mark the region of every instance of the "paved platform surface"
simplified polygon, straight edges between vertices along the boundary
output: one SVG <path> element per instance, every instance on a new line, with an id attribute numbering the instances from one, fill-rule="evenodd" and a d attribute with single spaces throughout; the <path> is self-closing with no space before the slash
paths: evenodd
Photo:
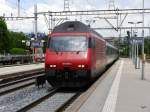
<path id="1" fill-rule="evenodd" d="M 15 73 L 27 71 L 34 70 L 42 68 L 44 68 L 44 63 L 38 63 L 38 64 L 24 65 L 18 66 L 6 67 L 0 68 L 0 75 L 3 75 Z"/>
<path id="2" fill-rule="evenodd" d="M 103 78 L 96 88 L 92 91 L 92 93 L 84 103 L 79 106 L 77 107 L 79 108 L 71 107 L 65 111 L 69 112 L 68 111 L 76 112 L 74 111 L 83 112 L 150 112 L 150 64 L 146 63 L 145 66 L 145 80 L 141 80 L 141 69 L 135 69 L 135 68 L 131 60 L 129 59 L 123 59 L 125 58 L 118 60 L 111 68 L 108 72 L 104 73 L 106 74 L 105 78 Z"/>

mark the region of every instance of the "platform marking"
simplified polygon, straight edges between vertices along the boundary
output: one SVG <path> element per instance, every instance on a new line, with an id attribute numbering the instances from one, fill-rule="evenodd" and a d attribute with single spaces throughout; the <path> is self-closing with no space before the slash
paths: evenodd
<path id="1" fill-rule="evenodd" d="M 115 112 L 116 105 L 118 93 L 120 81 L 122 73 L 123 63 L 124 63 L 123 60 L 122 60 L 118 71 L 114 80 L 111 88 L 108 95 L 103 108 L 102 111 L 103 112 Z"/>

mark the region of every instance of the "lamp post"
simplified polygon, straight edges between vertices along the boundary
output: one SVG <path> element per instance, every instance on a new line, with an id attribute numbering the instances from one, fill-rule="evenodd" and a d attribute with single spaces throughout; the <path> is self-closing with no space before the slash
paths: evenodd
<path id="1" fill-rule="evenodd" d="M 18 0 L 18 17 L 20 17 L 20 0 Z"/>
<path id="2" fill-rule="evenodd" d="M 140 68 L 140 64 L 138 56 L 139 52 L 138 54 L 139 47 L 138 44 L 132 43 L 133 44 L 132 47 L 132 58 L 135 65 L 135 68 L 139 69 Z M 137 21 L 139 22 L 128 22 L 129 24 L 133 24 L 135 27 L 136 29 L 137 24 L 144 23 L 141 21 Z M 134 31 L 134 35 L 136 38 L 136 33 L 138 32 Z M 132 27 L 131 29 L 131 35 L 132 35 Z M 132 36 L 131 36 L 131 37 L 132 37 Z"/>
<path id="3" fill-rule="evenodd" d="M 33 43 L 34 40 L 35 42 L 35 38 L 31 38 L 31 42 L 32 50 L 32 59 L 34 64 L 35 62 L 34 55 L 35 55 L 34 51 L 35 49 L 32 43 Z"/>
<path id="4" fill-rule="evenodd" d="M 143 26 L 142 33 L 143 40 L 142 49 L 142 59 L 143 57 L 142 64 L 142 72 L 141 79 L 144 80 L 144 68 L 145 64 L 144 59 L 144 18 L 145 20 L 144 15 L 144 0 L 142 0 L 142 6 L 143 10 L 142 17 L 143 24 L 141 25 Z"/>

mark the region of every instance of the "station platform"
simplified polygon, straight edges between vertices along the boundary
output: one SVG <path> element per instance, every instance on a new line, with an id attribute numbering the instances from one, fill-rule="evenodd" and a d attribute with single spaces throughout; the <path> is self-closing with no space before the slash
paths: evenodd
<path id="1" fill-rule="evenodd" d="M 98 80 L 96 82 L 89 90 L 82 95 L 76 100 L 71 105 L 67 110 L 66 108 L 66 112 L 150 112 L 150 64 L 146 63 L 145 66 L 145 80 L 141 80 L 141 69 L 135 69 L 135 67 L 130 59 L 121 58 Z"/>
<path id="2" fill-rule="evenodd" d="M 26 65 L 16 66 L 6 67 L 0 68 L 0 76 L 4 75 L 17 73 L 22 72 L 30 71 L 33 70 L 40 69 L 44 68 L 44 63 L 37 63 L 39 64 L 34 64 Z"/>

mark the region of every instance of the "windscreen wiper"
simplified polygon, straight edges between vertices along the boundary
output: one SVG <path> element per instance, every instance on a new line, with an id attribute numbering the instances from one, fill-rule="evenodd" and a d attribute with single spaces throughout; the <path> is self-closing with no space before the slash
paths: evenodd
<path id="1" fill-rule="evenodd" d="M 79 52 L 81 51 L 76 51 L 77 54 L 81 53 Z"/>
<path id="2" fill-rule="evenodd" d="M 56 53 L 57 55 L 58 53 L 58 52 L 55 48 L 54 50 Z"/>

